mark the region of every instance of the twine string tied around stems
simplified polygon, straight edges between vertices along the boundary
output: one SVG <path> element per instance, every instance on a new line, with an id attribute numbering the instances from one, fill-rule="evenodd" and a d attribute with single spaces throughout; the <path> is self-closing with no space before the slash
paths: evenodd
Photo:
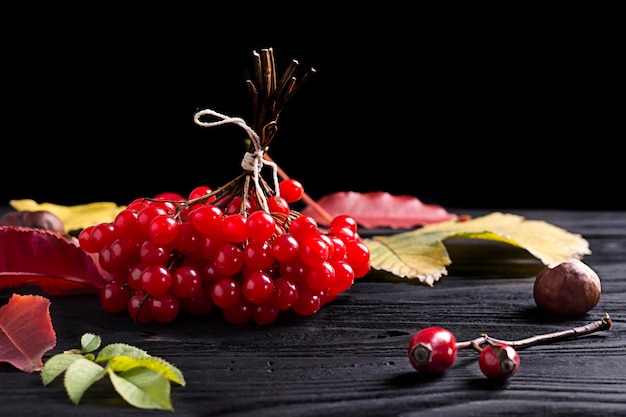
<path id="1" fill-rule="evenodd" d="M 197 112 L 194 117 L 195 124 L 205 127 L 214 127 L 227 124 L 233 124 L 237 125 L 246 131 L 254 147 L 254 152 L 246 152 L 242 160 L 241 165 L 244 170 L 252 172 L 256 193 L 260 200 L 265 210 L 269 211 L 266 197 L 260 185 L 260 172 L 264 164 L 272 167 L 272 176 L 274 183 L 274 189 L 276 196 L 280 196 L 278 173 L 278 168 L 275 163 L 264 158 L 265 151 L 262 147 L 259 135 L 240 117 L 232 117 L 222 114 L 210 109 L 205 109 Z M 202 121 L 201 118 L 207 115 L 216 117 L 220 120 L 209 122 Z"/>

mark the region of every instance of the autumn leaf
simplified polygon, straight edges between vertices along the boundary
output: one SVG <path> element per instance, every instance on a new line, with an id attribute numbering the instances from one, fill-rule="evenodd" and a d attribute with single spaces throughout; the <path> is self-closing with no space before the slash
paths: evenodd
<path id="1" fill-rule="evenodd" d="M 84 292 L 97 293 L 106 285 L 105 273 L 99 266 L 92 255 L 88 254 L 73 241 L 69 241 L 56 233 L 39 229 L 14 226 L 0 226 L 0 289 L 4 288 L 17 287 L 27 284 L 35 284 L 50 295 L 60 295 L 72 292 Z"/>
<path id="2" fill-rule="evenodd" d="M 30 199 L 24 199 L 22 200 L 11 200 L 10 205 L 15 209 L 19 211 L 47 211 L 57 216 L 64 224 L 65 230 L 69 232 L 82 229 L 88 226 L 100 223 L 109 222 L 113 221 L 118 213 L 125 208 L 123 206 L 119 206 L 112 202 L 96 202 L 85 204 L 69 206 L 60 205 L 49 203 L 39 203 Z"/>
<path id="3" fill-rule="evenodd" d="M 444 241 L 451 239 L 477 239 L 498 242 L 523 249 L 545 265 L 558 263 L 570 258 L 578 258 L 591 253 L 588 242 L 579 235 L 570 233 L 560 228 L 543 221 L 529 220 L 517 215 L 497 212 L 465 221 L 452 220 L 425 226 L 419 229 L 388 236 L 377 236 L 363 240 L 371 252 L 371 267 L 376 270 L 387 271 L 401 278 L 416 279 L 430 287 L 449 271 L 445 267 L 453 263 Z"/>
<path id="4" fill-rule="evenodd" d="M 395 229 L 407 229 L 454 219 L 458 216 L 450 213 L 442 207 L 434 204 L 425 204 L 415 197 L 407 195 L 395 195 L 385 192 L 371 192 L 367 193 L 349 192 L 338 192 L 324 196 L 316 203 L 333 217 L 344 214 L 349 215 L 354 218 L 361 227 L 369 229 L 384 227 Z M 310 205 L 301 210 L 303 214 L 313 217 L 319 224 L 326 225 L 327 221 Z"/>
<path id="5" fill-rule="evenodd" d="M 20 370 L 29 373 L 42 370 L 43 365 L 42 356 L 56 345 L 56 335 L 52 325 L 49 309 L 50 302 L 47 298 L 37 295 L 25 295 L 13 294 L 6 305 L 0 307 L 0 362 L 8 362 Z"/>

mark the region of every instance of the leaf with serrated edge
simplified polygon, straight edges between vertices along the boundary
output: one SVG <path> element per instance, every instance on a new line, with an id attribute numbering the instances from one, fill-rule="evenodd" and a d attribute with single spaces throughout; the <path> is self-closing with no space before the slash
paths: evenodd
<path id="1" fill-rule="evenodd" d="M 68 239 L 58 233 L 47 230 L 18 226 L 0 226 L 0 284 L 0 289 L 34 284 L 50 295 L 62 295 L 72 292 L 80 292 L 99 293 L 106 286 L 108 273 L 101 269 L 93 254 L 86 253 L 77 243 L 76 238 Z"/>
<path id="2" fill-rule="evenodd" d="M 446 268 L 452 261 L 443 243 L 446 239 L 459 238 L 482 239 L 505 243 L 524 249 L 546 265 L 558 263 L 570 258 L 578 258 L 591 253 L 588 242 L 578 234 L 573 234 L 546 222 L 526 219 L 518 215 L 496 212 L 467 221 L 459 221 L 453 220 L 425 226 L 419 229 L 390 236 L 378 236 L 363 240 L 370 250 L 371 268 L 389 272 L 403 278 L 416 279 L 430 286 L 442 276 L 447 274 Z"/>
<path id="3" fill-rule="evenodd" d="M 81 338 L 81 352 L 86 353 L 92 352 L 99 348 L 101 343 L 101 339 L 99 336 L 92 333 L 85 333 Z"/>
<path id="4" fill-rule="evenodd" d="M 47 385 L 68 369 L 68 367 L 77 360 L 85 358 L 82 355 L 74 353 L 62 353 L 53 356 L 46 361 L 42 369 L 41 375 L 42 381 L 44 386 Z"/>
<path id="5" fill-rule="evenodd" d="M 133 358 L 126 356 L 118 356 L 111 359 L 107 366 L 118 373 L 129 370 L 136 367 L 143 367 L 151 369 L 162 374 L 170 380 L 182 386 L 186 384 L 185 380 L 180 370 L 171 364 L 161 358 L 152 356 L 144 358 Z"/>
<path id="6" fill-rule="evenodd" d="M 85 358 L 80 358 L 71 363 L 65 372 L 64 383 L 67 393 L 70 399 L 74 404 L 78 404 L 86 390 L 99 380 L 106 375 L 105 369 L 101 366 Z"/>
<path id="7" fill-rule="evenodd" d="M 42 356 L 56 345 L 56 334 L 52 324 L 49 307 L 51 303 L 48 298 L 38 295 L 23 295 L 14 293 L 10 298 L 7 304 L 0 306 L 0 362 L 8 362 L 20 370 L 29 373 L 40 371 L 43 366 Z"/>
<path id="8" fill-rule="evenodd" d="M 449 265 L 451 261 L 444 245 L 440 241 L 424 242 L 420 245 L 416 245 L 410 235 L 401 234 L 390 237 L 378 237 L 364 240 L 370 251 L 370 263 L 372 268 L 390 272 L 402 278 L 418 279 L 422 283 L 431 286 L 442 276 L 448 274 L 445 266 Z"/>
<path id="9" fill-rule="evenodd" d="M 151 357 L 145 350 L 127 344 L 121 343 L 114 343 L 106 346 L 101 349 L 96 358 L 96 362 L 105 362 L 110 360 L 118 356 L 126 356 L 136 358 Z"/>
<path id="10" fill-rule="evenodd" d="M 110 368 L 108 368 L 108 373 L 115 390 L 130 404 L 138 408 L 147 409 L 173 410 L 170 398 L 171 389 L 169 380 L 160 373 L 147 368 L 138 367 L 130 369 L 127 371 L 117 374 Z"/>

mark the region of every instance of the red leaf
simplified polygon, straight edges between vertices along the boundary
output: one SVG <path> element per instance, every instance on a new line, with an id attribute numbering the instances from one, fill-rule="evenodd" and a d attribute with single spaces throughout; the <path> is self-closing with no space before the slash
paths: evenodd
<path id="1" fill-rule="evenodd" d="M 382 227 L 387 227 L 395 229 L 410 228 L 456 219 L 458 215 L 447 212 L 442 206 L 423 203 L 415 197 L 404 195 L 392 195 L 386 192 L 371 192 L 363 194 L 356 192 L 338 192 L 321 198 L 317 203 L 333 217 L 342 214 L 349 215 L 355 219 L 360 226 L 368 229 Z M 310 206 L 303 208 L 302 213 L 313 217 L 320 224 L 328 226 L 326 221 Z"/>
<path id="2" fill-rule="evenodd" d="M 37 295 L 25 295 L 13 294 L 8 303 L 0 308 L 0 362 L 8 362 L 20 370 L 30 373 L 41 370 L 43 366 L 42 356 L 56 345 L 56 335 L 52 325 L 49 309 L 50 302 L 47 298 Z"/>
<path id="3" fill-rule="evenodd" d="M 46 292 L 52 295 L 60 295 L 72 292 L 99 292 L 106 283 L 103 273 L 91 255 L 86 252 L 76 244 L 68 241 L 60 234 L 44 230 L 31 228 L 11 226 L 1 226 L 0 231 L 0 289 L 31 284 L 37 285 Z"/>

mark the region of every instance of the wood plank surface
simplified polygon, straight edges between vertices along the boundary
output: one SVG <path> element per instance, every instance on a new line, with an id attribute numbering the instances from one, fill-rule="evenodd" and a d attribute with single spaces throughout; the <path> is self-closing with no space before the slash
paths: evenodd
<path id="1" fill-rule="evenodd" d="M 352 287 L 310 318 L 286 312 L 272 325 L 229 326 L 215 311 L 203 316 L 188 317 L 169 324 L 136 324 L 124 315 L 112 316 L 102 310 L 95 295 L 52 296 L 51 314 L 58 340 L 51 354 L 78 347 L 80 336 L 87 331 L 102 336 L 103 344 L 122 342 L 135 345 L 176 365 L 184 374 L 188 385 L 172 388 L 173 413 L 134 409 L 118 398 L 106 382 L 92 387 L 77 406 L 70 403 L 60 381 L 44 388 L 38 375 L 19 372 L 6 363 L 0 363 L 0 416 L 148 416 L 152 415 L 241 417 L 326 416 L 625 416 L 626 408 L 626 212 L 558 211 L 525 210 L 514 213 L 536 220 L 544 220 L 588 239 L 592 253 L 583 260 L 597 272 L 603 282 L 600 303 L 584 317 L 569 319 L 549 317 L 536 311 L 532 295 L 534 276 L 517 277 L 507 271 L 501 274 L 457 273 L 445 276 L 431 288 L 404 280 L 383 279 L 373 275 L 358 280 Z M 410 336 L 422 328 L 435 325 L 449 328 L 459 341 L 472 339 L 484 332 L 501 339 L 521 339 L 532 335 L 564 330 L 600 319 L 608 312 L 613 320 L 612 330 L 554 343 L 536 345 L 520 350 L 521 365 L 517 374 L 504 384 L 487 380 L 478 368 L 477 353 L 469 348 L 460 350 L 456 364 L 444 375 L 433 377 L 416 373 L 408 362 L 407 351 Z M 6 303 L 12 290 L 0 291 L 0 304 Z M 467 210 L 475 217 L 495 210 Z"/>

